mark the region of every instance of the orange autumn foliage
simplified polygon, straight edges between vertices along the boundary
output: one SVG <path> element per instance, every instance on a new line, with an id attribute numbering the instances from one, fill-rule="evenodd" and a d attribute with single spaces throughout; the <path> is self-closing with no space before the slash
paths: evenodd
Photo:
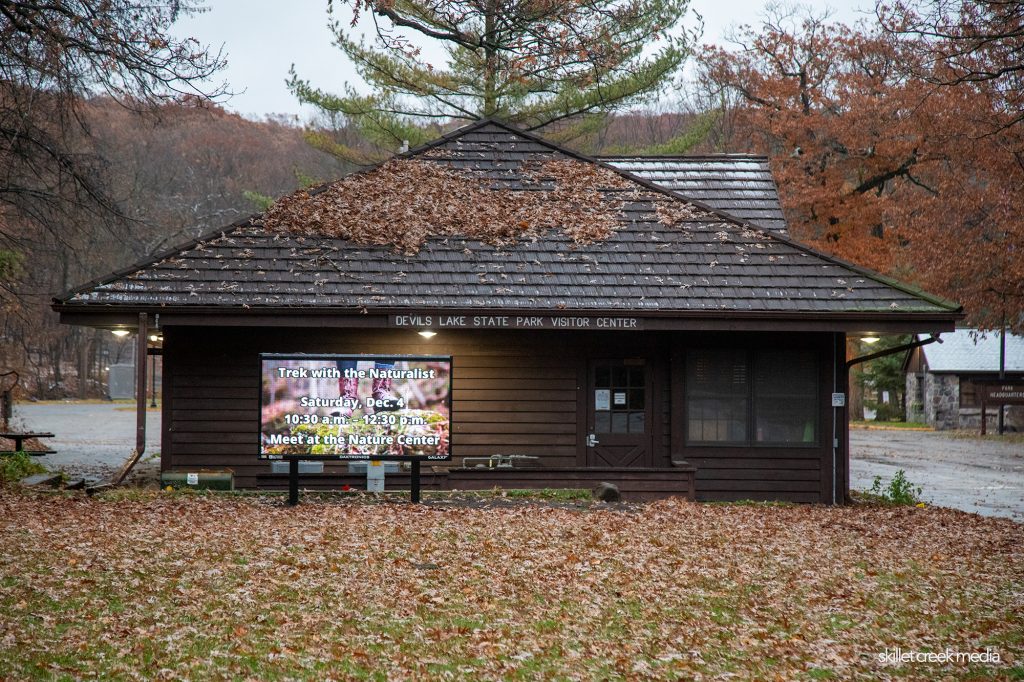
<path id="1" fill-rule="evenodd" d="M 811 246 L 919 285 L 963 304 L 971 322 L 983 327 L 999 327 L 1004 320 L 1019 332 L 1024 326 L 1024 156 L 1024 125 L 1014 125 L 1016 113 L 1006 89 L 996 82 L 955 80 L 952 68 L 936 56 L 940 46 L 933 40 L 888 34 L 878 25 L 843 26 L 816 18 L 777 15 L 758 28 L 741 28 L 738 51 L 707 47 L 700 56 L 703 84 L 737 99 L 739 125 L 749 133 L 753 148 L 769 152 L 793 235 Z"/>

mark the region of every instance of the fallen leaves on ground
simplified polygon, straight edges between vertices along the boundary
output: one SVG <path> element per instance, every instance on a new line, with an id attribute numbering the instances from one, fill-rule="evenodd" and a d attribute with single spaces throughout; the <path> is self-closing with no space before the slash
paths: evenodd
<path id="1" fill-rule="evenodd" d="M 280 497 L 141 493 L 127 499 L 102 499 L 0 490 L 0 678 L 42 677 L 368 679 L 726 679 L 987 679 L 1019 673 L 1024 646 L 1024 527 L 943 509 L 694 504 L 676 500 L 623 507 L 566 508 L 532 502 L 493 508 L 308 499 L 296 508 L 283 507 Z M 876 656 L 886 649 L 982 651 L 988 645 L 1000 653 L 1001 664 L 881 664 Z"/>

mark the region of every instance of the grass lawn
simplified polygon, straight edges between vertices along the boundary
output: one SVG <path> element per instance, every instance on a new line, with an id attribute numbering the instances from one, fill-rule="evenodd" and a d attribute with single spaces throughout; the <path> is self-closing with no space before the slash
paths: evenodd
<path id="1" fill-rule="evenodd" d="M 862 421 L 851 421 L 849 425 L 853 428 L 870 429 L 895 429 L 910 430 L 933 431 L 935 430 L 926 423 L 918 422 L 894 421 Z"/>
<path id="2" fill-rule="evenodd" d="M 101 498 L 4 490 L 0 498 L 0 679 L 64 678 L 183 679 L 761 679 L 1023 679 L 1024 670 L 1024 525 L 935 508 L 756 505 L 700 505 L 677 501 L 607 507 L 565 499 L 534 500 L 511 497 L 460 506 L 433 498 L 423 505 L 311 496 L 295 509 L 282 506 L 281 497 L 147 492 Z M 1003 660 L 998 665 L 943 663 L 882 664 L 877 655 L 892 646 L 908 651 L 980 651 L 992 646 Z"/>

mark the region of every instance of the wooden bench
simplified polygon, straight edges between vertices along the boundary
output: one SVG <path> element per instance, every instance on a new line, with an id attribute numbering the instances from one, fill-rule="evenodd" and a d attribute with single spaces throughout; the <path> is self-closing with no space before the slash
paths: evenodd
<path id="1" fill-rule="evenodd" d="M 51 438 L 55 437 L 55 434 L 42 432 L 36 433 L 26 433 L 0 432 L 0 438 L 12 440 L 15 444 L 14 450 L 0 450 L 0 455 L 11 455 L 24 451 L 24 441 L 28 439 Z M 26 454 L 33 456 L 41 456 L 56 453 L 56 450 L 43 450 L 27 451 Z"/>

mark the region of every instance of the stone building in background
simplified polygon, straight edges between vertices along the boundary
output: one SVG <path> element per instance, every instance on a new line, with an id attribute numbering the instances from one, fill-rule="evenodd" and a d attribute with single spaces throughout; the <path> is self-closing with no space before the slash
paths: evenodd
<path id="1" fill-rule="evenodd" d="M 999 375 L 1000 351 L 1000 332 L 982 332 L 969 328 L 958 328 L 955 332 L 941 334 L 941 343 L 932 343 L 918 348 L 910 353 L 905 364 L 907 420 L 927 423 L 937 429 L 980 429 L 981 399 L 978 382 L 996 380 Z M 1006 340 L 1005 363 L 1006 379 L 1014 381 L 1024 380 L 1024 337 L 1008 334 Z M 1005 428 L 1024 432 L 1024 407 L 1006 406 Z M 998 407 L 989 407 L 987 413 L 988 429 L 994 429 L 998 419 Z"/>

